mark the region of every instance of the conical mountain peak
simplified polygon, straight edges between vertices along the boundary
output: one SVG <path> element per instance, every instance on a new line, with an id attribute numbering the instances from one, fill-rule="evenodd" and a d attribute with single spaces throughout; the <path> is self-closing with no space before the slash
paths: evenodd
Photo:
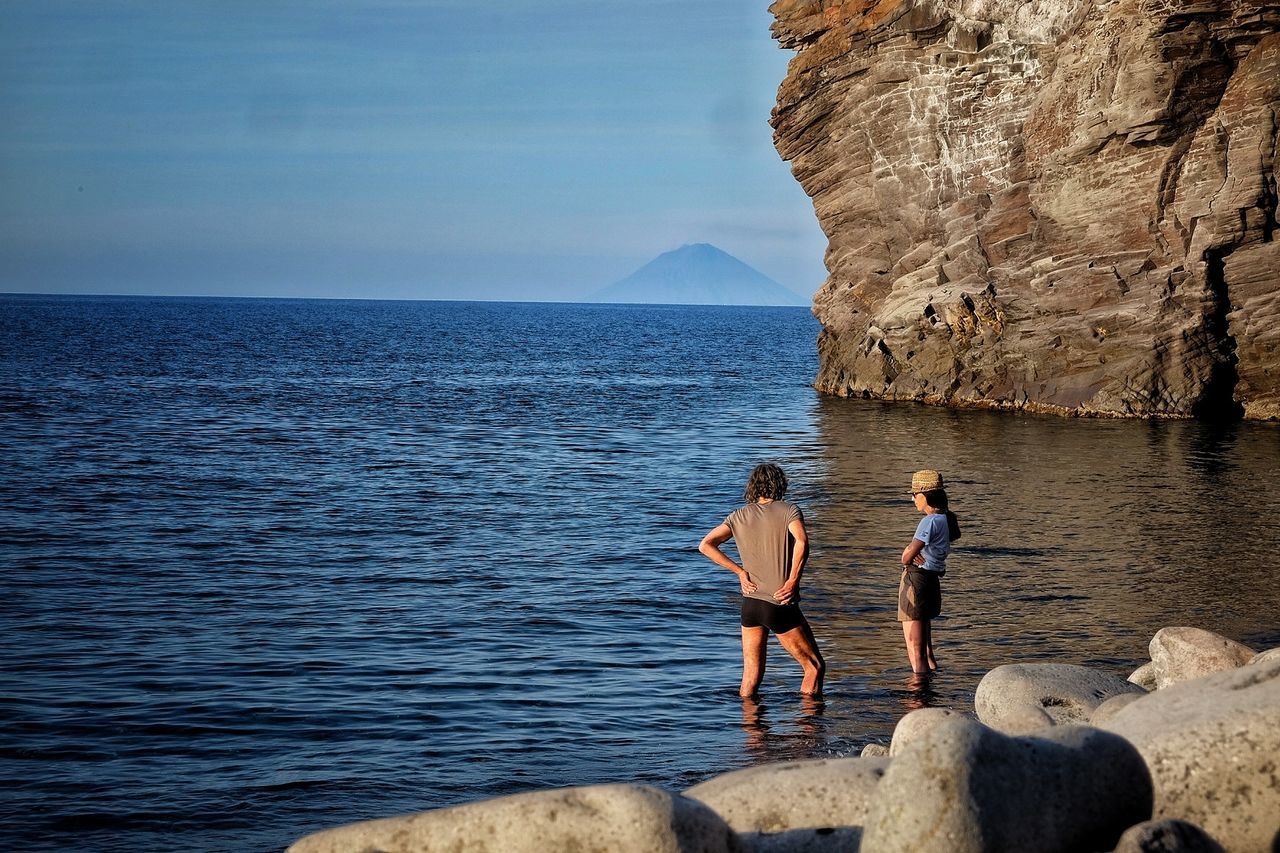
<path id="1" fill-rule="evenodd" d="M 588 301 L 612 303 L 761 305 L 807 305 L 807 300 L 731 255 L 708 243 L 692 243 L 662 254 L 626 278 L 593 294 Z"/>

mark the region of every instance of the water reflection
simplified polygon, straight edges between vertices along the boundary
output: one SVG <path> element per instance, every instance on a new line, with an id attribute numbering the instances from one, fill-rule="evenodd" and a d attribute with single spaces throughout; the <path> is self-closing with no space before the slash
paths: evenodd
<path id="1" fill-rule="evenodd" d="M 754 697 L 743 697 L 742 702 L 742 727 L 745 734 L 744 744 L 749 751 L 756 753 L 763 751 L 767 746 L 768 723 L 763 712 L 764 708 L 763 704 Z"/>
<path id="2" fill-rule="evenodd" d="M 1280 470 L 1280 431 L 1269 425 L 1073 420 L 818 397 L 814 405 L 818 436 L 803 496 L 813 544 L 806 608 L 829 663 L 828 699 L 852 685 L 901 700 L 902 707 L 867 716 L 885 733 L 903 709 L 928 705 L 968 706 L 979 676 L 1000 663 L 1050 660 L 1095 665 L 1121 672 L 1145 658 L 1150 635 L 1165 625 L 1188 624 L 1214 630 L 1260 648 L 1280 645 L 1280 603 L 1271 562 L 1280 547 L 1280 490 L 1259 487 L 1270 471 Z M 942 470 L 965 534 L 952 556 L 943 586 L 943 614 L 932 626 L 945 674 L 904 688 L 905 650 L 895 614 L 898 557 L 919 518 L 905 495 L 911 472 L 924 466 Z"/>
<path id="3" fill-rule="evenodd" d="M 939 701 L 939 695 L 933 688 L 934 673 L 928 672 L 920 673 L 912 672 L 905 681 L 905 688 L 902 694 L 902 703 L 906 711 L 935 706 Z"/>
<path id="4" fill-rule="evenodd" d="M 823 740 L 822 717 L 826 707 L 825 701 L 820 697 L 800 695 L 798 708 L 784 721 L 775 726 L 771 725 L 768 712 L 768 705 L 756 698 L 742 698 L 742 727 L 744 734 L 744 746 L 756 762 L 780 760 L 784 757 L 808 756 L 817 752 Z"/>

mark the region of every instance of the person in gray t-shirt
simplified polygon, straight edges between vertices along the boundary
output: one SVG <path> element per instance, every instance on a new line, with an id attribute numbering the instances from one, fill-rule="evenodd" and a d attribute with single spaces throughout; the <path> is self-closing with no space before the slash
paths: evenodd
<path id="1" fill-rule="evenodd" d="M 803 667 L 802 694 L 815 696 L 821 694 L 825 665 L 812 631 L 799 606 L 799 582 L 808 554 L 808 541 L 801 509 L 784 499 L 788 482 L 779 466 L 767 462 L 754 468 L 743 495 L 746 503 L 705 536 L 699 546 L 700 553 L 738 576 L 743 596 L 740 619 L 744 663 L 740 694 L 744 699 L 755 696 L 764 673 L 769 632 L 776 634 L 781 645 Z M 743 565 L 737 564 L 719 548 L 730 539 L 734 539 Z"/>

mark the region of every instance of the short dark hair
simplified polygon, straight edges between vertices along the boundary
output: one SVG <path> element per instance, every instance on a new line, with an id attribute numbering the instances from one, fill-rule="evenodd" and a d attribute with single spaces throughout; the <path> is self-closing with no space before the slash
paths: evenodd
<path id="1" fill-rule="evenodd" d="M 756 466 L 749 477 L 744 493 L 744 499 L 749 503 L 753 503 L 759 498 L 780 499 L 785 496 L 788 486 L 788 480 L 780 467 L 772 463 L 763 463 Z"/>

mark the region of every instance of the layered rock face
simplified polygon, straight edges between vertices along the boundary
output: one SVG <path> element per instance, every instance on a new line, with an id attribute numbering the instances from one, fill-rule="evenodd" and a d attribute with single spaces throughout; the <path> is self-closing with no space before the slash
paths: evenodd
<path id="1" fill-rule="evenodd" d="M 829 277 L 814 300 L 821 323 L 819 390 L 835 394 L 1093 415 L 1280 417 L 1280 249 L 1275 168 L 1280 106 L 1280 3 L 1242 0 L 777 0 L 771 7 L 777 41 L 796 51 L 773 116 L 776 146 L 812 200 L 827 237 Z"/>

